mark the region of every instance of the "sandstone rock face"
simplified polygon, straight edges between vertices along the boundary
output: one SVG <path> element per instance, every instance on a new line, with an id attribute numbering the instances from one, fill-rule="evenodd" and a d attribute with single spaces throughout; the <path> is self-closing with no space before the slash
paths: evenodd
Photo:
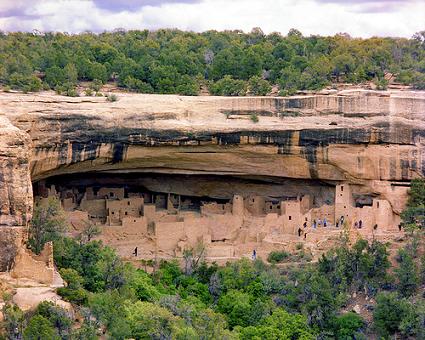
<path id="1" fill-rule="evenodd" d="M 31 218 L 32 206 L 32 193 L 30 173 L 29 169 L 30 141 L 28 134 L 14 126 L 5 117 L 0 115 L 0 227 L 5 226 L 19 226 L 26 225 L 27 221 Z"/>
<path id="2" fill-rule="evenodd" d="M 30 216 L 32 197 L 31 183 L 58 175 L 75 174 L 82 180 L 85 173 L 119 174 L 155 174 L 155 179 L 141 183 L 152 191 L 173 192 L 185 195 L 206 196 L 230 199 L 234 193 L 247 194 L 260 191 L 272 197 L 279 190 L 312 192 L 325 200 L 327 195 L 321 187 L 332 186 L 342 182 L 351 184 L 353 192 L 359 199 L 370 196 L 389 201 L 394 212 L 399 213 L 404 207 L 409 180 L 425 175 L 425 92 L 380 92 L 351 90 L 329 95 L 316 95 L 285 98 L 257 97 L 228 98 L 220 97 L 191 97 L 152 95 L 120 94 L 117 102 L 111 103 L 100 97 L 67 98 L 47 93 L 26 95 L 0 93 L 0 226 L 25 225 Z M 179 180 L 165 181 L 157 178 L 161 175 L 197 175 L 199 179 L 183 183 Z M 252 115 L 258 116 L 259 122 L 253 123 Z"/>

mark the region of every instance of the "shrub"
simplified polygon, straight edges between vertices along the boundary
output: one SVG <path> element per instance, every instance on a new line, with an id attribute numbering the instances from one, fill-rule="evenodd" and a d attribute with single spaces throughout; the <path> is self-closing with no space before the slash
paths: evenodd
<path id="1" fill-rule="evenodd" d="M 114 94 L 109 94 L 111 95 L 108 95 L 106 99 L 108 100 L 106 101 L 113 102 L 119 101 L 118 100 L 118 96 Z"/>
<path id="2" fill-rule="evenodd" d="M 425 74 L 420 73 L 416 73 L 413 78 L 412 87 L 415 89 L 421 90 L 425 90 Z"/>
<path id="3" fill-rule="evenodd" d="M 123 83 L 125 87 L 132 91 L 143 93 L 153 93 L 154 91 L 153 87 L 148 83 L 144 82 L 143 81 L 130 76 L 127 76 L 123 82 Z"/>
<path id="4" fill-rule="evenodd" d="M 389 82 L 384 78 L 379 78 L 381 79 L 376 79 L 375 78 L 374 83 L 376 86 L 377 90 L 386 90 Z"/>
<path id="5" fill-rule="evenodd" d="M 257 123 L 259 122 L 259 118 L 257 114 L 256 113 L 252 113 L 250 116 L 250 118 L 253 123 Z"/>
<path id="6" fill-rule="evenodd" d="M 256 76 L 254 76 L 249 79 L 248 84 L 248 88 L 251 94 L 255 96 L 264 96 L 268 94 L 272 89 L 271 85 L 270 84 L 267 80 L 261 79 L 263 78 Z"/>
<path id="7" fill-rule="evenodd" d="M 94 79 L 91 83 L 90 85 L 90 89 L 96 92 L 99 92 L 103 85 L 103 82 L 102 81 L 98 79 Z"/>
<path id="8" fill-rule="evenodd" d="M 391 292 L 392 293 L 384 292 L 378 294 L 376 300 L 377 304 L 373 314 L 374 325 L 379 334 L 385 337 L 398 331 L 400 325 L 402 321 L 409 313 L 409 306 L 405 299 L 400 299 L 397 293 Z"/>
<path id="9" fill-rule="evenodd" d="M 267 261 L 271 263 L 278 263 L 282 262 L 290 257 L 290 255 L 288 252 L 284 251 L 273 251 L 271 252 L 270 252 L 267 258 Z"/>
<path id="10" fill-rule="evenodd" d="M 247 86 L 246 82 L 242 80 L 237 80 L 228 75 L 226 75 L 221 79 L 214 83 L 210 86 L 210 90 L 213 95 L 228 96 L 243 96 L 246 94 Z"/>
<path id="11" fill-rule="evenodd" d="M 93 96 L 93 90 L 90 88 L 86 88 L 84 91 L 86 96 Z"/>
<path id="12" fill-rule="evenodd" d="M 355 338 L 355 334 L 363 328 L 365 324 L 361 316 L 353 312 L 350 312 L 339 316 L 335 319 L 334 326 L 335 332 L 338 339 L 351 339 Z"/>

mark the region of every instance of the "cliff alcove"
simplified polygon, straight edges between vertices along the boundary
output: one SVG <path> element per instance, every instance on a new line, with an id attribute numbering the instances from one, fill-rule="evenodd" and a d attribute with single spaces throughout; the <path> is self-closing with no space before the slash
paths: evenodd
<path id="1" fill-rule="evenodd" d="M 263 255 L 274 249 L 290 248 L 300 241 L 316 255 L 337 239 L 343 224 L 366 237 L 373 236 L 373 226 L 378 225 L 377 233 L 384 237 L 395 235 L 411 178 L 425 175 L 424 121 L 425 97 L 422 92 L 402 91 L 366 91 L 361 89 L 286 98 L 256 97 L 226 98 L 120 94 L 117 102 L 108 102 L 101 98 L 68 98 L 45 93 L 34 95 L 0 94 L 0 151 L 2 167 L 0 171 L 0 225 L 11 228 L 26 227 L 31 215 L 33 203 L 53 195 L 60 199 L 68 215 L 74 233 L 78 233 L 86 222 L 99 224 L 102 229 L 101 240 L 117 248 L 121 256 L 131 258 L 135 247 L 140 248 L 139 257 L 179 256 L 185 248 L 204 243 L 209 258 L 224 259 L 249 255 L 255 248 Z M 361 220 L 363 228 L 354 229 L 354 225 Z M 254 113 L 258 118 L 258 123 L 249 119 Z"/>

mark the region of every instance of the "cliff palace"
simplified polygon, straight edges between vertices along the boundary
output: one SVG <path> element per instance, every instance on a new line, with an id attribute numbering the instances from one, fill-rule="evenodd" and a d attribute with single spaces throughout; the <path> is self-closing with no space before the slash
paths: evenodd
<path id="1" fill-rule="evenodd" d="M 9 235 L 26 228 L 31 217 L 33 204 L 42 204 L 49 196 L 61 200 L 70 224 L 69 234 L 77 234 L 88 224 L 98 225 L 102 232 L 97 238 L 117 249 L 123 258 L 164 258 L 182 256 L 183 250 L 203 244 L 208 259 L 220 261 L 250 255 L 254 249 L 262 256 L 275 249 L 291 249 L 300 243 L 315 256 L 335 242 L 343 229 L 355 236 L 386 238 L 399 234 L 400 213 L 404 207 L 411 178 L 425 176 L 425 93 L 408 91 L 377 92 L 362 90 L 348 90 L 314 95 L 283 98 L 261 97 L 190 97 L 154 95 L 119 94 L 119 101 L 111 103 L 96 97 L 67 98 L 46 93 L 29 95 L 0 93 L 0 225 L 3 235 Z"/>

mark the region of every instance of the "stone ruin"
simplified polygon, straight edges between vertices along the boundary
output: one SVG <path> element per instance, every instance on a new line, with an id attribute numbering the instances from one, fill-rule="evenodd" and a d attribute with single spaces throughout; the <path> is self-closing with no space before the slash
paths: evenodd
<path id="1" fill-rule="evenodd" d="M 245 195 L 235 194 L 229 199 L 219 199 L 181 195 L 176 193 L 155 192 L 126 185 L 104 185 L 72 186 L 73 181 L 63 180 L 48 186 L 44 180 L 35 184 L 35 203 L 40 204 L 52 196 L 61 201 L 71 226 L 70 234 L 76 235 L 90 223 L 100 226 L 101 234 L 98 238 L 117 249 L 121 256 L 127 258 L 156 258 L 181 257 L 185 249 L 195 248 L 200 244 L 204 245 L 206 257 L 211 260 L 225 260 L 249 255 L 252 250 L 265 254 L 271 250 L 285 248 L 285 242 L 292 246 L 298 242 L 305 243 L 314 252 L 318 247 L 318 243 L 337 237 L 343 229 L 347 227 L 360 235 L 371 235 L 375 233 L 397 233 L 400 222 L 400 216 L 394 213 L 390 203 L 384 199 L 369 197 L 356 198 L 349 183 L 341 183 L 333 186 L 333 202 L 329 198 L 325 202 L 312 194 L 293 196 L 268 197 L 252 194 Z"/>

